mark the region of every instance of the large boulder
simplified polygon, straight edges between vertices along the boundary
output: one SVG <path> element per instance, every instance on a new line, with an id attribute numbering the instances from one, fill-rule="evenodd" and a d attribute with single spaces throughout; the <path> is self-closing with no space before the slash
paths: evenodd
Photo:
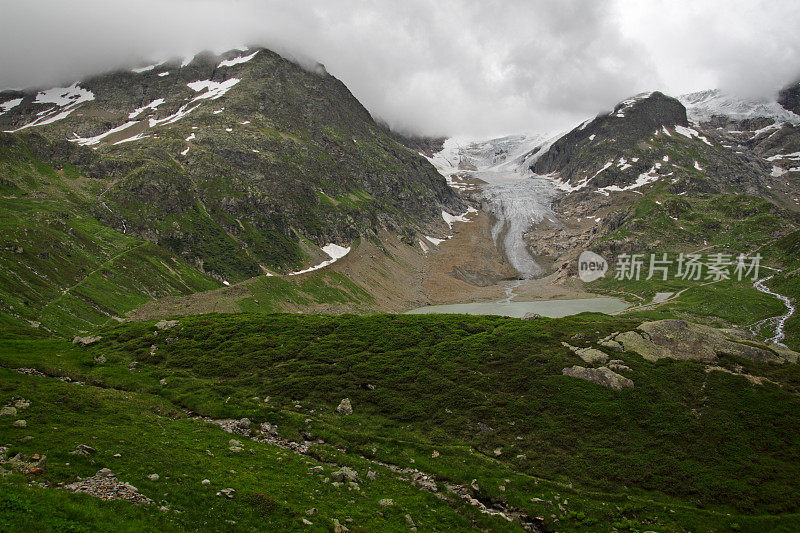
<path id="1" fill-rule="evenodd" d="M 336 412 L 343 415 L 349 415 L 353 414 L 353 409 L 349 398 L 344 398 L 336 408 Z"/>
<path id="2" fill-rule="evenodd" d="M 635 330 L 617 334 L 610 340 L 622 346 L 625 351 L 634 351 L 647 360 L 654 361 L 664 358 L 710 362 L 716 361 L 719 355 L 726 354 L 745 358 L 757 362 L 781 362 L 792 359 L 791 353 L 783 355 L 765 346 L 759 346 L 754 343 L 745 343 L 743 339 L 737 338 L 718 329 L 681 320 L 669 319 L 643 323 Z"/>
<path id="3" fill-rule="evenodd" d="M 592 368 L 586 368 L 578 365 L 570 367 L 564 368 L 562 374 L 568 376 L 577 378 L 592 382 L 614 390 L 619 391 L 625 388 L 634 388 L 634 382 L 628 378 L 620 375 L 606 367 Z"/>

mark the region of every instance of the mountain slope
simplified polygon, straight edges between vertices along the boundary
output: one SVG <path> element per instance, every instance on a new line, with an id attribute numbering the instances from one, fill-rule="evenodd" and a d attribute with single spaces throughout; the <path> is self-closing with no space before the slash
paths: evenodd
<path id="1" fill-rule="evenodd" d="M 90 329 L 121 317 L 130 310 L 154 298 L 183 295 L 219 287 L 218 283 L 162 247 L 104 225 L 100 222 L 103 212 L 97 201 L 105 186 L 105 181 L 85 178 L 69 163 L 52 163 L 52 157 L 79 162 L 81 152 L 67 142 L 59 148 L 35 134 L 0 135 L 0 236 L 0 320 L 8 326 L 33 326 L 64 335 Z"/>
<path id="2" fill-rule="evenodd" d="M 0 117 L 0 128 L 14 132 L 36 131 L 53 141 L 65 140 L 94 149 L 82 156 L 77 168 L 91 178 L 106 180 L 101 221 L 114 228 L 161 245 L 219 280 L 239 280 L 270 270 L 295 270 L 326 257 L 318 248 L 328 243 L 346 245 L 360 236 L 372 237 L 384 229 L 410 237 L 422 228 L 442 224 L 440 211 L 463 212 L 461 201 L 422 157 L 391 139 L 341 83 L 321 69 L 311 72 L 265 49 L 230 52 L 219 57 L 202 53 L 188 62 L 169 61 L 145 70 L 105 74 L 66 88 L 41 91 L 0 93 L 5 111 Z"/>

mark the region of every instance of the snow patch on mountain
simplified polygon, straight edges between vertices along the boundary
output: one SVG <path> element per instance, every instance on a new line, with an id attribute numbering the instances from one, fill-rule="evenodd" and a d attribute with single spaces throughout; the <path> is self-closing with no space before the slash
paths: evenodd
<path id="1" fill-rule="evenodd" d="M 614 112 L 614 116 L 620 118 L 626 117 L 625 112 L 636 104 L 636 103 L 649 97 L 654 93 L 650 92 L 645 92 L 636 95 L 620 103 Z"/>
<path id="2" fill-rule="evenodd" d="M 83 146 L 90 146 L 98 144 L 105 138 L 109 136 L 123 131 L 139 123 L 139 121 L 129 121 L 121 125 L 111 129 L 97 136 L 86 138 L 80 138 L 77 134 L 73 134 L 75 137 L 69 140 Z"/>
<path id="3" fill-rule="evenodd" d="M 223 82 L 216 82 L 209 80 L 201 80 L 189 83 L 186 85 L 196 92 L 201 93 L 193 98 L 192 102 L 203 99 L 208 99 L 215 100 L 221 97 L 229 91 L 234 86 L 242 80 L 235 78 L 231 78 Z M 202 92 L 205 88 L 206 92 Z"/>
<path id="4" fill-rule="evenodd" d="M 470 206 L 465 212 L 459 215 L 453 215 L 443 210 L 441 214 L 443 219 L 450 229 L 454 222 L 469 222 L 470 220 L 469 215 L 479 212 L 476 209 Z"/>
<path id="5" fill-rule="evenodd" d="M 677 133 L 686 137 L 691 138 L 695 137 L 702 141 L 708 145 L 713 147 L 713 145 L 707 138 L 703 136 L 696 130 L 692 128 L 678 125 L 675 125 L 674 128 Z"/>
<path id="6" fill-rule="evenodd" d="M 16 99 L 13 99 L 0 104 L 0 116 L 15 107 L 21 104 L 24 98 L 20 98 Z"/>
<path id="7" fill-rule="evenodd" d="M 292 272 L 287 275 L 293 276 L 317 270 L 329 265 L 335 262 L 350 253 L 351 247 L 343 247 L 332 243 L 326 245 L 321 248 L 330 258 L 330 259 L 316 265 L 303 270 Z"/>
<path id="8" fill-rule="evenodd" d="M 149 118 L 149 127 L 153 128 L 160 125 L 166 125 L 174 123 L 183 118 L 201 106 L 198 104 L 193 107 L 189 107 L 189 103 L 182 106 L 173 114 L 161 119 Z"/>
<path id="9" fill-rule="evenodd" d="M 224 60 L 219 63 L 218 68 L 232 66 L 239 64 L 245 63 L 245 62 L 249 61 L 258 54 L 258 50 L 249 55 L 237 57 L 232 59 Z"/>
<path id="10" fill-rule="evenodd" d="M 144 111 L 148 109 L 156 110 L 158 106 L 164 103 L 166 99 L 159 98 L 142 107 L 138 108 L 129 114 L 128 119 L 134 119 Z"/>
<path id="11" fill-rule="evenodd" d="M 788 122 L 792 124 L 800 124 L 800 116 L 784 108 L 776 101 L 765 98 L 742 98 L 730 95 L 718 90 L 708 90 L 679 96 L 678 100 L 686 107 L 689 120 L 695 123 L 701 123 L 709 120 L 714 116 L 723 116 L 735 120 L 742 120 L 762 117 L 771 118 L 779 122 Z"/>
<path id="12" fill-rule="evenodd" d="M 662 177 L 656 172 L 661 168 L 661 163 L 656 163 L 648 172 L 640 174 L 635 182 L 629 185 L 622 187 L 616 185 L 612 185 L 597 189 L 597 192 L 609 197 L 611 192 L 619 192 L 633 190 L 654 182 Z"/>
<path id="13" fill-rule="evenodd" d="M 41 91 L 37 94 L 33 103 L 45 105 L 52 103 L 53 107 L 37 113 L 38 118 L 27 124 L 15 130 L 7 131 L 13 133 L 27 128 L 49 124 L 65 118 L 71 114 L 75 109 L 83 103 L 94 100 L 95 96 L 92 92 L 79 86 L 77 82 L 68 87 L 59 87 Z"/>

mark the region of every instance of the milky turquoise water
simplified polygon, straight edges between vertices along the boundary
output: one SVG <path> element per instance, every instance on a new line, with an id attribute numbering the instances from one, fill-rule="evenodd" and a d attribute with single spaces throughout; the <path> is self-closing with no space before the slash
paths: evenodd
<path id="1" fill-rule="evenodd" d="M 553 300 L 544 300 L 528 302 L 495 302 L 469 303 L 429 306 L 418 308 L 407 312 L 407 314 L 453 314 L 494 315 L 507 316 L 521 318 L 528 313 L 533 313 L 552 318 L 558 318 L 583 312 L 597 312 L 609 314 L 624 310 L 628 304 L 617 298 L 604 297 L 592 298 Z"/>

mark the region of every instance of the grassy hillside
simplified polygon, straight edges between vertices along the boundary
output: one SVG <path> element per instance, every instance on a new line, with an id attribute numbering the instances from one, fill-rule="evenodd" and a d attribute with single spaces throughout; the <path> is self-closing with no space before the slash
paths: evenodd
<path id="1" fill-rule="evenodd" d="M 48 466 L 39 481 L 68 482 L 106 467 L 160 504 L 146 507 L 101 503 L 70 493 L 26 486 L 21 476 L 5 477 L 0 519 L 16 527 L 40 511 L 69 523 L 85 518 L 99 525 L 110 510 L 119 508 L 134 529 L 233 528 L 245 529 L 266 523 L 276 528 L 301 527 L 303 517 L 315 524 L 309 528 L 332 529 L 334 518 L 352 530 L 407 530 L 407 513 L 420 530 L 517 530 L 522 523 L 484 514 L 445 487 L 458 484 L 485 505 L 511 509 L 540 527 L 568 530 L 646 531 L 795 530 L 800 522 L 795 494 L 799 491 L 800 372 L 795 365 L 768 365 L 724 358 L 717 364 L 769 379 L 758 386 L 741 376 L 709 369 L 697 362 L 662 360 L 653 364 L 632 353 L 612 354 L 630 367 L 634 388 L 615 391 L 561 374 L 562 368 L 584 362 L 560 343 L 593 346 L 607 334 L 636 326 L 637 321 L 597 315 L 531 321 L 475 316 L 399 316 L 207 315 L 179 318 L 179 324 L 162 331 L 151 322 L 119 325 L 99 331 L 103 339 L 84 349 L 56 340 L 6 336 L 0 345 L 0 404 L 21 396 L 31 401 L 25 429 L 13 428 L 8 417 L 0 418 L 0 441 L 12 443 L 12 452 L 48 454 Z M 215 426 L 187 418 L 185 409 L 211 418 L 246 418 L 275 426 L 282 442 L 308 442 L 309 450 L 301 457 L 275 446 L 242 438 L 243 452 L 228 451 L 228 436 Z M 320 464 L 326 476 L 343 464 L 360 472 L 360 488 L 335 487 L 305 470 Z M 411 484 L 412 474 L 392 472 L 386 465 L 416 469 L 434 477 L 440 498 Z M 21 376 L 9 369 L 28 367 L 86 382 L 82 387 L 46 377 Z M 83 442 L 98 450 L 84 458 L 66 454 Z M 351 399 L 353 415 L 341 415 L 334 410 L 344 397 Z M 214 495 L 223 486 L 237 489 L 233 500 Z M 382 498 L 393 498 L 395 506 L 379 507 Z M 162 476 L 156 483 L 145 477 L 152 472 Z M 173 511 L 157 511 L 162 503 Z"/>
<path id="2" fill-rule="evenodd" d="M 670 187 L 660 186 L 636 201 L 619 220 L 619 225 L 591 247 L 609 259 L 611 271 L 607 276 L 588 285 L 593 292 L 618 296 L 637 306 L 650 303 L 657 292 L 679 294 L 675 300 L 633 313 L 634 317 L 643 319 L 682 318 L 724 327 L 737 327 L 745 329 L 762 320 L 783 314 L 786 309 L 782 301 L 754 289 L 752 279 L 715 281 L 707 278 L 705 269 L 700 281 L 678 279 L 676 262 L 670 266 L 668 280 L 662 280 L 658 271 L 651 280 L 646 280 L 651 252 L 658 258 L 665 252 L 675 262 L 679 253 L 701 254 L 703 263 L 708 263 L 710 255 L 720 253 L 734 256 L 762 254 L 761 266 L 781 267 L 793 254 L 784 248 L 776 249 L 777 244 L 790 239 L 797 225 L 797 216 L 763 199 L 754 196 L 705 193 L 686 196 L 670 192 Z M 615 279 L 615 258 L 619 253 L 646 254 L 640 279 Z M 777 283 L 786 277 L 780 274 L 769 286 L 795 300 L 800 296 L 800 289 L 790 283 L 782 285 L 779 291 Z M 788 345 L 796 348 L 800 340 L 797 329 L 787 330 Z M 766 277 L 772 272 L 769 268 L 760 268 L 759 277 Z M 775 333 L 764 331 L 758 333 L 769 338 Z"/>
<path id="3" fill-rule="evenodd" d="M 220 284 L 161 247 L 113 229 L 100 223 L 96 215 L 104 206 L 97 198 L 107 185 L 106 181 L 86 178 L 68 164 L 48 164 L 32 152 L 33 146 L 19 138 L 0 146 L 0 310 L 6 324 L 20 326 L 34 326 L 67 335 L 104 324 L 152 299 L 172 295 L 181 295 L 216 288 Z"/>

